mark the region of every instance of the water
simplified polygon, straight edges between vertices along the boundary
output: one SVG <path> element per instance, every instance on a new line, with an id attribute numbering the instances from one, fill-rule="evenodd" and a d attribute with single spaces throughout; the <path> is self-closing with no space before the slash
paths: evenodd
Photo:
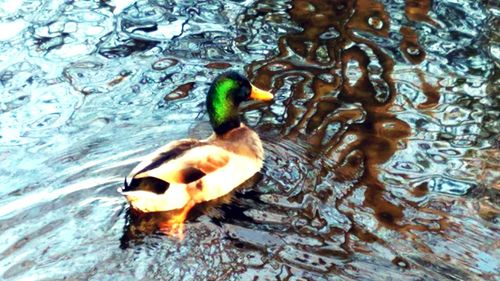
<path id="1" fill-rule="evenodd" d="M 498 6 L 492 1 L 377 1 L 373 0 L 341 1 L 298 0 L 282 1 L 0 1 L 0 183 L 0 280 L 258 280 L 274 279 L 303 280 L 497 280 L 499 271 L 498 196 L 499 163 L 498 120 Z M 210 133 L 203 101 L 212 77 L 228 68 L 247 73 L 256 85 L 276 93 L 276 101 L 269 106 L 246 106 L 244 121 L 256 129 L 264 140 L 267 157 L 263 171 L 233 194 L 198 207 L 190 215 L 183 242 L 164 235 L 161 230 L 166 214 L 135 215 L 116 190 L 140 157 L 169 141 L 190 136 L 203 137 Z"/>

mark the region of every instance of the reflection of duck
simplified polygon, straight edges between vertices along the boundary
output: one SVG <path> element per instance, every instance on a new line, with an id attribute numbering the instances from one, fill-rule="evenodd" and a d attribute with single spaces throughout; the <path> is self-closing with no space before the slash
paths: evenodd
<path id="1" fill-rule="evenodd" d="M 241 102 L 250 99 L 267 101 L 274 97 L 271 93 L 261 90 L 250 84 L 248 80 L 236 72 L 227 72 L 217 77 L 212 84 L 207 95 L 206 104 L 214 134 L 205 140 L 186 139 L 174 141 L 159 149 L 147 157 L 132 171 L 125 181 L 125 186 L 121 191 L 134 209 L 144 212 L 168 211 L 182 208 L 186 211 L 183 215 L 194 205 L 201 202 L 212 200 L 228 193 L 260 170 L 263 164 L 263 148 L 259 137 L 254 131 L 240 123 L 238 107 Z"/>
<path id="2" fill-rule="evenodd" d="M 203 225 L 212 224 L 219 226 L 226 224 L 244 224 L 248 222 L 253 222 L 252 218 L 245 214 L 249 209 L 261 208 L 262 201 L 259 200 L 260 192 L 253 190 L 257 183 L 262 179 L 262 174 L 258 173 L 239 186 L 237 190 L 213 200 L 196 204 L 186 215 L 186 221 L 198 222 L 205 221 L 201 224 L 193 223 L 189 226 L 194 230 L 194 239 L 200 238 L 197 229 Z M 183 238 L 180 228 L 176 234 L 175 229 L 177 221 L 171 220 L 184 210 L 180 210 L 165 212 L 156 212 L 144 213 L 136 211 L 133 209 L 127 209 L 125 213 L 125 223 L 122 236 L 120 240 L 120 248 L 127 248 L 135 244 L 143 242 L 143 238 L 158 235 L 177 235 L 178 238 Z M 198 219 L 204 215 L 204 219 Z M 181 225 L 176 227 L 182 227 Z"/>

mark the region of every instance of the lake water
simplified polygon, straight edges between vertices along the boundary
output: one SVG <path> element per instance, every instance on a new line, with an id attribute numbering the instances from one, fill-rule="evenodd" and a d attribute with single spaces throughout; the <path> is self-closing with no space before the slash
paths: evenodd
<path id="1" fill-rule="evenodd" d="M 411 0 L 331 0 L 138 1 L 0 0 L 0 239 L 0 280 L 498 280 L 500 251 L 498 226 L 500 178 L 498 68 L 500 62 L 499 9 L 497 1 Z M 163 234 L 161 226 L 167 214 L 136 215 L 116 190 L 140 158 L 166 142 L 191 136 L 204 137 L 211 133 L 204 102 L 211 80 L 226 69 L 244 72 L 256 86 L 273 91 L 277 97 L 271 105 L 246 105 L 242 118 L 262 136 L 266 153 L 265 168 L 247 184 L 224 198 L 198 206 L 189 216 L 183 241 Z"/>

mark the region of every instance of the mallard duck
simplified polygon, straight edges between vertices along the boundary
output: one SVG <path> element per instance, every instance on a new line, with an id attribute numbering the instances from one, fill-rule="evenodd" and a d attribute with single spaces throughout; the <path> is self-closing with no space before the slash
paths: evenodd
<path id="1" fill-rule="evenodd" d="M 215 199 L 227 194 L 258 172 L 263 166 L 264 153 L 261 141 L 257 133 L 240 122 L 239 114 L 239 106 L 241 102 L 251 99 L 265 101 L 271 100 L 273 95 L 252 85 L 245 77 L 236 72 L 227 72 L 215 78 L 209 89 L 206 100 L 206 105 L 210 121 L 214 132 L 211 136 L 204 140 L 184 139 L 171 142 L 152 153 L 136 166 L 125 180 L 124 186 L 121 190 L 133 209 L 146 213 L 185 209 L 184 215 L 193 206 L 198 203 Z"/>

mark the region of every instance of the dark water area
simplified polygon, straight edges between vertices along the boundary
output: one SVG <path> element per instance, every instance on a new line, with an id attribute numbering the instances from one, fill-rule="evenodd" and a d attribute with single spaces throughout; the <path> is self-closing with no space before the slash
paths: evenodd
<path id="1" fill-rule="evenodd" d="M 499 199 L 500 158 L 498 81 L 500 60 L 499 9 L 497 1 L 409 0 L 320 1 L 316 0 L 264 1 L 63 1 L 0 1 L 0 254 L 0 280 L 498 280 L 500 268 Z M 206 137 L 210 132 L 204 101 L 212 78 L 226 70 L 245 72 L 254 84 L 275 93 L 276 100 L 269 105 L 250 104 L 243 109 L 243 119 L 262 136 L 266 153 L 265 168 L 234 193 L 199 206 L 190 213 L 183 241 L 165 235 L 162 226 L 169 214 L 136 215 L 116 190 L 140 158 L 168 141 L 188 137 Z"/>

